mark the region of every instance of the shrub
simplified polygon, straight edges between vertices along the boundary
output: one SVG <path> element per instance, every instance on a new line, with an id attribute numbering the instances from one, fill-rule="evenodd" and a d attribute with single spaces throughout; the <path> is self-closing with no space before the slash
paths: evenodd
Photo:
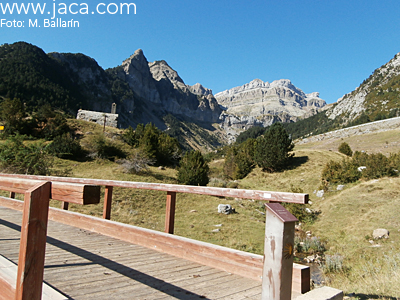
<path id="1" fill-rule="evenodd" d="M 49 175 L 52 164 L 52 160 L 47 152 L 43 143 L 35 143 L 24 145 L 22 136 L 18 135 L 9 138 L 5 143 L 0 146 L 0 165 L 2 172 L 13 173 L 36 175 Z"/>
<path id="2" fill-rule="evenodd" d="M 350 157 L 353 155 L 353 152 L 351 148 L 348 143 L 344 142 L 342 143 L 341 143 L 338 149 L 339 152 L 346 155 Z"/>
<path id="3" fill-rule="evenodd" d="M 54 139 L 46 148 L 48 152 L 58 157 L 68 159 L 77 159 L 81 158 L 84 154 L 84 152 L 78 140 L 74 139 L 70 133 L 66 133 L 55 137 Z"/>
<path id="4" fill-rule="evenodd" d="M 362 173 L 358 171 L 358 165 L 354 164 L 352 160 L 344 160 L 340 163 L 332 160 L 327 163 L 322 172 L 321 180 L 324 181 L 335 184 L 340 183 L 349 183 L 354 182 L 361 178 Z"/>
<path id="5" fill-rule="evenodd" d="M 362 178 L 369 179 L 367 180 L 379 178 L 386 176 L 394 176 L 398 174 L 394 171 L 394 166 L 390 159 L 385 156 L 381 153 L 370 154 L 357 152 L 354 155 L 354 162 L 359 166 L 367 166 L 362 172 Z"/>
<path id="6" fill-rule="evenodd" d="M 400 162 L 399 155 L 391 155 L 389 158 L 380 153 L 370 154 L 356 151 L 354 154 L 352 159 L 343 160 L 341 163 L 333 161 L 328 162 L 326 166 L 324 167 L 321 178 L 322 182 L 337 183 L 349 183 L 354 182 L 362 178 L 367 180 L 379 178 L 386 176 L 396 176 L 398 173 L 398 167 Z M 361 171 L 357 169 L 362 166 L 367 167 Z"/>
<path id="7" fill-rule="evenodd" d="M 154 164 L 154 160 L 151 160 L 149 157 L 139 150 L 135 151 L 131 154 L 125 159 L 123 159 L 117 160 L 117 163 L 121 164 L 122 169 L 126 173 L 134 173 L 136 174 L 141 172 L 148 171 L 150 165 Z"/>
<path id="8" fill-rule="evenodd" d="M 336 254 L 334 255 L 326 255 L 325 257 L 325 261 L 322 265 L 322 269 L 324 273 L 335 273 L 344 272 L 348 269 L 344 266 L 344 260 L 343 256 Z"/>
<path id="9" fill-rule="evenodd" d="M 209 183 L 208 171 L 209 173 L 209 168 L 200 151 L 188 151 L 184 156 L 181 161 L 177 176 L 178 182 L 182 184 L 189 185 L 198 185 L 205 186 Z"/>
<path id="10" fill-rule="evenodd" d="M 119 158 L 125 158 L 126 156 L 125 154 L 117 144 L 113 143 L 105 138 L 103 134 L 98 134 L 91 137 L 88 143 L 89 152 L 89 156 L 93 158 L 109 159 L 113 160 L 118 157 Z"/>
<path id="11" fill-rule="evenodd" d="M 123 132 L 123 138 L 126 143 L 135 148 L 140 148 L 142 153 L 146 155 L 149 159 L 154 160 L 156 165 L 168 165 L 173 166 L 177 165 L 181 155 L 181 149 L 178 140 L 159 130 L 155 125 L 149 123 L 145 126 L 142 124 L 138 124 L 135 131 L 131 126 Z"/>
<path id="12" fill-rule="evenodd" d="M 239 145 L 233 145 L 228 148 L 226 152 L 225 158 L 224 169 L 224 175 L 228 178 L 235 180 L 244 178 L 254 169 L 255 165 L 253 157 L 254 155 L 254 151 L 255 139 L 248 139 L 247 141 Z"/>

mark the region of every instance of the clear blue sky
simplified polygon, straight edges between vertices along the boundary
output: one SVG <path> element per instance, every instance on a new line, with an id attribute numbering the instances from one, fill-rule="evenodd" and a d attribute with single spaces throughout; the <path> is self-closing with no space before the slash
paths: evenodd
<path id="1" fill-rule="evenodd" d="M 290 79 L 293 84 L 307 93 L 318 91 L 321 97 L 329 103 L 335 102 L 339 97 L 355 88 L 377 68 L 391 59 L 400 49 L 400 0 L 373 0 L 286 0 L 275 1 L 261 0 L 235 1 L 215 0 L 154 0 L 110 1 L 45 0 L 30 2 L 35 5 L 47 3 L 44 15 L 29 13 L 3 13 L 0 6 L 0 19 L 24 21 L 24 28 L 8 28 L 4 23 L 0 29 L 0 44 L 25 41 L 41 47 L 45 52 L 60 52 L 83 53 L 94 58 L 104 68 L 118 66 L 140 47 L 149 61 L 166 60 L 179 74 L 186 84 L 192 85 L 198 82 L 211 89 L 215 93 L 247 83 L 256 78 L 271 82 L 278 79 Z M 79 21 L 79 28 L 44 28 L 44 19 L 52 17 L 53 5 L 62 12 L 55 15 L 65 21 L 73 19 Z M 106 13 L 107 4 L 111 13 L 115 12 L 120 3 L 136 3 L 136 15 L 132 7 L 129 16 L 124 9 L 123 15 Z M 82 10 L 82 14 L 63 14 L 65 5 L 73 4 L 71 12 Z M 37 19 L 41 27 L 33 28 L 28 26 L 29 19 Z M 25 2 L 29 1 L 1 1 L 2 5 Z M 95 12 L 98 3 L 106 3 L 99 7 L 99 12 L 106 12 L 102 14 Z M 88 15 L 85 11 L 85 2 L 88 6 Z"/>

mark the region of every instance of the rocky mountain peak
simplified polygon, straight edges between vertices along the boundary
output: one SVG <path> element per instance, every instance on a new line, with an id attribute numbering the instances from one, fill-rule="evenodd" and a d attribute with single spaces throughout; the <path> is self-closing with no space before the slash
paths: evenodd
<path id="1" fill-rule="evenodd" d="M 290 80 L 286 79 L 275 80 L 271 83 L 265 82 L 259 79 L 256 79 L 246 84 L 216 94 L 215 97 L 220 105 L 225 109 L 224 113 L 221 117 L 222 122 L 222 126 L 228 133 L 232 135 L 232 141 L 239 132 L 252 126 L 268 126 L 275 122 L 291 122 L 296 121 L 300 118 L 313 115 L 323 108 L 326 104 L 325 100 L 320 99 L 318 92 L 311 93 L 306 95 L 303 91 L 292 84 Z"/>
<path id="2" fill-rule="evenodd" d="M 123 76 L 125 80 L 129 85 L 132 90 L 135 91 L 138 96 L 154 103 L 160 103 L 160 96 L 155 85 L 152 75 L 148 66 L 148 62 L 142 50 L 138 49 L 127 59 L 123 61 L 122 66 L 123 70 L 125 74 L 119 74 Z"/>
<path id="3" fill-rule="evenodd" d="M 171 68 L 165 60 L 159 60 L 161 61 L 156 61 L 148 64 L 149 67 L 153 77 L 155 80 L 160 81 L 163 79 L 165 79 L 181 87 L 186 86 L 184 82 L 177 72 Z"/>
<path id="4" fill-rule="evenodd" d="M 206 96 L 210 95 L 213 95 L 212 90 L 204 87 L 204 86 L 199 83 L 194 84 L 196 85 L 190 86 L 189 87 L 190 90 L 193 94 Z"/>

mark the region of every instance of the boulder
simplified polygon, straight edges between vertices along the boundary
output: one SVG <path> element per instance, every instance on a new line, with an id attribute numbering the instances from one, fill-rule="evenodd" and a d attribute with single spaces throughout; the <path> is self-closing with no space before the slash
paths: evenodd
<path id="1" fill-rule="evenodd" d="M 338 185 L 337 188 L 338 191 L 340 191 L 344 189 L 345 185 Z"/>
<path id="2" fill-rule="evenodd" d="M 324 195 L 324 190 L 319 190 L 318 192 L 317 190 L 316 196 L 322 198 Z"/>
<path id="3" fill-rule="evenodd" d="M 218 213 L 221 213 L 229 215 L 230 214 L 233 212 L 232 206 L 228 204 L 219 204 L 218 207 Z"/>
<path id="4" fill-rule="evenodd" d="M 381 229 L 375 229 L 373 232 L 373 238 L 376 239 L 380 239 L 385 238 L 385 239 L 389 238 L 389 231 L 385 229 L 379 228 Z"/>

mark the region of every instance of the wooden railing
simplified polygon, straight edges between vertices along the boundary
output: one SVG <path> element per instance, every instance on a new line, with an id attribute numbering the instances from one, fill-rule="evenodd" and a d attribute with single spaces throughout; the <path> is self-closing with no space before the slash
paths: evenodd
<path id="1" fill-rule="evenodd" d="M 98 218 L 67 211 L 67 205 L 63 205 L 63 210 L 50 208 L 49 219 L 93 231 L 170 254 L 257 280 L 266 280 L 266 276 L 274 276 L 274 282 L 285 283 L 279 290 L 286 290 L 288 285 L 301 294 L 310 290 L 310 271 L 308 267 L 292 263 L 293 259 L 294 219 L 278 202 L 308 203 L 308 194 L 301 194 L 253 190 L 233 189 L 165 184 L 74 178 L 0 174 L 0 189 L 4 189 L 13 193 L 18 191 L 19 183 L 11 188 L 5 184 L 10 176 L 17 182 L 28 180 L 42 180 L 51 181 L 54 186 L 58 184 L 77 184 L 101 186 L 105 186 L 105 194 L 103 214 L 103 220 Z M 260 200 L 273 203 L 269 204 L 266 223 L 266 247 L 268 238 L 280 243 L 274 244 L 273 251 L 278 251 L 281 255 L 271 255 L 278 260 L 271 266 L 265 264 L 263 256 L 232 249 L 173 235 L 176 199 L 177 193 L 187 193 L 239 198 Z M 167 196 L 165 233 L 110 221 L 112 197 L 112 192 L 114 187 L 154 190 L 165 191 Z M 0 205 L 22 210 L 22 206 L 18 200 L 7 200 L 0 197 Z M 273 227 L 282 223 L 282 231 L 267 231 L 269 223 Z M 283 299 L 278 292 L 274 289 L 273 293 L 277 298 L 262 298 L 265 299 Z M 268 267 L 275 270 L 263 274 L 263 267 L 265 273 Z M 74 203 L 86 204 L 83 200 Z M 59 200 L 67 202 L 68 197 Z M 263 293 L 269 293 L 265 289 L 263 284 Z M 293 280 L 286 280 L 293 275 Z M 288 253 L 287 247 L 292 248 Z M 273 287 L 278 289 L 279 284 Z M 282 240 L 283 237 L 290 240 Z M 280 249 L 275 247 L 279 244 Z M 284 273 L 279 271 L 285 269 Z"/>
<path id="2" fill-rule="evenodd" d="M 70 183 L 90 185 L 103 186 L 105 187 L 103 214 L 103 219 L 110 219 L 111 215 L 112 195 L 114 187 L 163 191 L 167 193 L 166 197 L 165 232 L 173 234 L 174 228 L 176 197 L 177 193 L 186 193 L 206 195 L 222 197 L 230 197 L 275 202 L 283 202 L 303 204 L 308 203 L 308 194 L 294 193 L 276 192 L 256 190 L 236 189 L 209 187 L 168 184 L 136 182 L 93 179 L 62 177 L 44 176 L 22 175 L 14 174 L 13 178 L 40 180 L 47 180 L 60 183 Z M 68 202 L 62 204 L 62 208 L 68 210 Z M 0 177 L 8 177 L 8 174 L 0 174 Z M 90 204 L 88 201 L 82 204 Z"/>
<path id="3" fill-rule="evenodd" d="M 23 211 L 21 230 L 21 234 L 17 273 L 13 265 L 1 269 L 0 276 L 0 299 L 33 300 L 37 300 L 42 299 L 43 276 L 49 206 L 49 198 L 76 203 L 85 204 L 99 203 L 100 199 L 100 186 L 89 186 L 81 184 L 68 183 L 64 183 L 14 178 L 10 177 L 0 177 L 0 190 L 10 191 L 10 196 L 15 196 L 15 193 L 24 193 L 24 202 L 14 204 Z M 57 295 L 55 299 L 65 299 L 64 297 L 60 297 L 57 292 L 51 292 L 52 296 Z"/>

